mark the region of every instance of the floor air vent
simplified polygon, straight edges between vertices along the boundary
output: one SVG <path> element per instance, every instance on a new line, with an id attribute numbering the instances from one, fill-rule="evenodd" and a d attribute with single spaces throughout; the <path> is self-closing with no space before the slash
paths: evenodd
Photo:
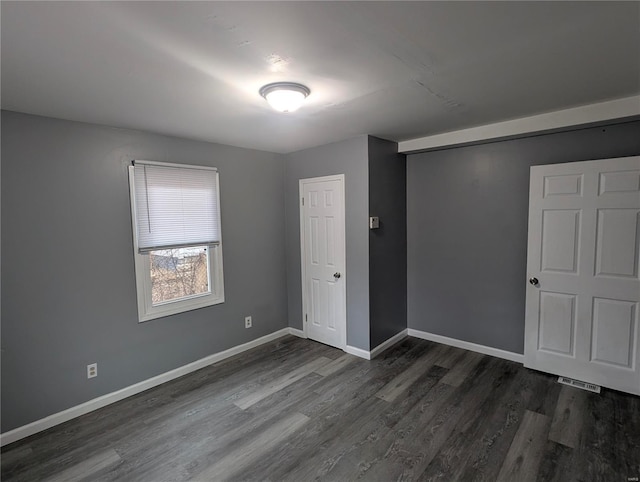
<path id="1" fill-rule="evenodd" d="M 600 386 L 569 378 L 560 376 L 558 379 L 558 382 L 567 385 L 571 386 L 585 390 L 597 393 L 601 393 L 601 388 Z"/>

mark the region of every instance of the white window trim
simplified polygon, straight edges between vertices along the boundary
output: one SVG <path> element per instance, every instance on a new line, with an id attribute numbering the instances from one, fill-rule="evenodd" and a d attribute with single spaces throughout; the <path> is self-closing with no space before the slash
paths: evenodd
<path id="1" fill-rule="evenodd" d="M 140 254 L 138 249 L 136 216 L 135 193 L 134 170 L 133 166 L 129 166 L 130 199 L 132 220 L 134 257 L 138 312 L 139 323 L 151 320 L 222 303 L 224 302 L 223 260 L 222 251 L 222 235 L 219 243 L 207 245 L 208 253 L 210 285 L 210 292 L 153 306 L 152 300 L 150 254 Z M 220 206 L 219 179 L 216 175 L 218 206 Z"/>

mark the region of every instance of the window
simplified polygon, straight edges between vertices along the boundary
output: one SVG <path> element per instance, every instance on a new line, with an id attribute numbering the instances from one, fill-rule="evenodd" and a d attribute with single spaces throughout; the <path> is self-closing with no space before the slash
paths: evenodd
<path id="1" fill-rule="evenodd" d="M 135 160 L 129 168 L 130 193 L 134 238 L 134 250 L 139 321 L 144 321 L 224 302 L 222 251 L 219 206 L 219 182 L 217 170 L 213 168 Z"/>

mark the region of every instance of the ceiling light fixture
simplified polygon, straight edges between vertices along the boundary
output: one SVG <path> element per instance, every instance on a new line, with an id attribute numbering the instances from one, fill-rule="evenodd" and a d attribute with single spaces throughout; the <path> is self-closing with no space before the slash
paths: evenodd
<path id="1" fill-rule="evenodd" d="M 259 91 L 260 95 L 265 98 L 272 108 L 280 112 L 293 112 L 301 106 L 304 100 L 310 93 L 310 89 L 301 84 L 288 82 L 278 82 L 265 85 Z"/>

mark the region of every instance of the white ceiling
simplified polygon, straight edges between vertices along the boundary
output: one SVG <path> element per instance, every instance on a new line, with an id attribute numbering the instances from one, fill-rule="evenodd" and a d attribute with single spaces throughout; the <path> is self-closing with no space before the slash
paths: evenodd
<path id="1" fill-rule="evenodd" d="M 3 109 L 166 134 L 276 152 L 289 152 L 366 133 L 398 141 L 633 95 L 640 93 L 640 2 L 42 2 L 1 2 L 1 103 Z M 284 115 L 271 110 L 257 92 L 262 85 L 275 81 L 304 82 L 313 92 L 298 112 Z"/>

